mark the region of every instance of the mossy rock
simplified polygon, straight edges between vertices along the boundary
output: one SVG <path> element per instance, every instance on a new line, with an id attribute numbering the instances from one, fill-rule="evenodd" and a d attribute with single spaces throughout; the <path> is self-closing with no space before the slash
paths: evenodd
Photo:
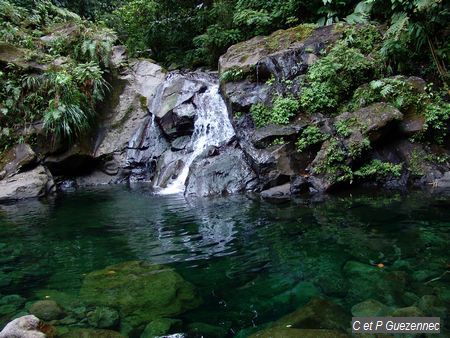
<path id="1" fill-rule="evenodd" d="M 165 317 L 173 317 L 196 307 L 200 304 L 200 300 L 196 295 L 194 287 L 172 269 L 159 265 L 155 265 L 140 261 L 131 261 L 107 267 L 104 269 L 92 272 L 86 275 L 80 293 L 81 299 L 91 306 L 104 306 L 118 309 L 122 322 L 122 332 L 129 332 L 136 329 L 142 332 L 144 325 L 158 318 Z"/>
<path id="2" fill-rule="evenodd" d="M 334 330 L 312 329 L 298 329 L 283 327 L 276 327 L 263 330 L 258 332 L 250 336 L 250 338 L 300 338 L 298 337 L 305 338 L 346 338 L 350 336 L 342 332 Z"/>

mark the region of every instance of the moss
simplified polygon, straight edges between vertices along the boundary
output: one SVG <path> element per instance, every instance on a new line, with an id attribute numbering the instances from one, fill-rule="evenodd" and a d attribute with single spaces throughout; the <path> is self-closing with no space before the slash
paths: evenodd
<path id="1" fill-rule="evenodd" d="M 145 96 L 141 96 L 139 97 L 140 105 L 142 110 L 146 111 L 147 109 L 148 104 L 147 99 Z"/>
<path id="2" fill-rule="evenodd" d="M 301 25 L 285 30 L 280 30 L 275 32 L 266 38 L 265 44 L 270 54 L 279 50 L 288 48 L 291 44 L 295 42 L 304 40 L 308 38 L 318 26 L 314 24 L 301 24 Z"/>

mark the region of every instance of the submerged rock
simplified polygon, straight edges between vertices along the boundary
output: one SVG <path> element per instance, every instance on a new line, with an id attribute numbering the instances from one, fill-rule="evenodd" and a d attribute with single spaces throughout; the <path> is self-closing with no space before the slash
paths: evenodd
<path id="1" fill-rule="evenodd" d="M 384 316 L 388 315 L 391 311 L 391 309 L 382 303 L 372 299 L 370 299 L 363 302 L 359 303 L 355 305 L 351 308 L 352 315 L 356 317 L 371 317 Z"/>
<path id="2" fill-rule="evenodd" d="M 314 329 L 300 329 L 284 327 L 275 327 L 260 331 L 250 336 L 250 338 L 301 338 L 349 338 L 350 336 L 343 332 L 334 330 Z"/>
<path id="3" fill-rule="evenodd" d="M 194 292 L 194 287 L 172 269 L 163 266 L 137 261 L 132 261 L 110 266 L 104 269 L 92 272 L 86 275 L 79 295 L 88 305 L 112 307 L 118 309 L 121 319 L 121 331 L 125 334 L 137 331 L 142 332 L 146 324 L 156 319 L 164 317 L 172 317 L 180 314 L 199 305 L 200 301 Z"/>
<path id="4" fill-rule="evenodd" d="M 151 322 L 145 327 L 144 331 L 139 338 L 152 338 L 158 336 L 163 336 L 175 331 L 181 328 L 182 322 L 181 320 L 172 319 L 168 318 L 160 318 L 162 319 L 157 319 Z"/>
<path id="5" fill-rule="evenodd" d="M 36 317 L 32 315 L 28 315 L 16 319 L 7 324 L 4 329 L 0 333 L 0 338 L 46 338 L 47 336 L 39 330 L 40 324 L 40 320 Z"/>
<path id="6" fill-rule="evenodd" d="M 61 308 L 55 301 L 51 300 L 42 300 L 34 303 L 29 309 L 30 313 L 36 316 L 40 319 L 46 321 L 50 321 L 62 318 L 64 316 L 64 312 Z"/>
<path id="7" fill-rule="evenodd" d="M 76 328 L 74 329 L 63 330 L 64 333 L 58 335 L 58 337 L 63 338 L 126 338 L 118 332 L 117 332 L 109 330 L 89 329 L 83 328 Z"/>
<path id="8" fill-rule="evenodd" d="M 116 327 L 119 322 L 119 314 L 115 309 L 107 307 L 98 307 L 93 310 L 87 313 L 87 318 L 89 325 L 94 326 L 92 327 L 103 329 Z"/>

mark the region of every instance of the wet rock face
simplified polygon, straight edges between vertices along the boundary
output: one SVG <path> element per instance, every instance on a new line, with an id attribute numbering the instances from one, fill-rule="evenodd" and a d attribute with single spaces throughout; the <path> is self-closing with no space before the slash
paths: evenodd
<path id="1" fill-rule="evenodd" d="M 114 308 L 118 310 L 121 318 L 121 332 L 127 335 L 131 332 L 142 332 L 146 324 L 158 318 L 165 318 L 178 315 L 199 305 L 200 301 L 197 297 L 191 284 L 183 280 L 181 276 L 171 269 L 158 265 L 154 265 L 137 261 L 132 261 L 110 266 L 102 270 L 91 272 L 85 278 L 80 293 L 81 299 L 89 305 Z"/>
<path id="2" fill-rule="evenodd" d="M 242 150 L 230 147 L 222 150 L 220 154 L 195 161 L 192 165 L 190 170 L 190 174 L 187 181 L 185 194 L 198 196 L 221 195 L 247 191 L 255 188 L 257 181 L 257 177 L 247 161 L 248 161 Z"/>
<path id="3" fill-rule="evenodd" d="M 157 97 L 150 106 L 150 111 L 154 114 L 159 125 L 165 135 L 170 139 L 174 139 L 181 136 L 191 135 L 194 129 L 194 120 L 197 108 L 194 99 L 195 95 L 205 91 L 208 85 L 201 76 L 198 76 L 194 73 L 190 74 L 172 73 L 162 85 L 158 88 Z"/>

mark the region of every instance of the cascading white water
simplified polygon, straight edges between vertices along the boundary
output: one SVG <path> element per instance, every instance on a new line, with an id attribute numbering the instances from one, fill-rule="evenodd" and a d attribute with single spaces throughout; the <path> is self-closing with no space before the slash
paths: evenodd
<path id="1" fill-rule="evenodd" d="M 221 146 L 233 137 L 235 133 L 232 125 L 229 119 L 227 107 L 222 97 L 219 92 L 219 85 L 215 84 L 208 87 L 206 91 L 202 93 L 198 93 L 194 99 L 194 103 L 196 107 L 196 119 L 194 125 L 194 131 L 190 143 L 187 148 L 193 150 L 186 155 L 183 168 L 177 178 L 165 188 L 159 191 L 159 194 L 172 194 L 183 193 L 185 189 L 185 183 L 189 174 L 190 167 L 194 160 L 206 150 L 209 146 Z"/>

